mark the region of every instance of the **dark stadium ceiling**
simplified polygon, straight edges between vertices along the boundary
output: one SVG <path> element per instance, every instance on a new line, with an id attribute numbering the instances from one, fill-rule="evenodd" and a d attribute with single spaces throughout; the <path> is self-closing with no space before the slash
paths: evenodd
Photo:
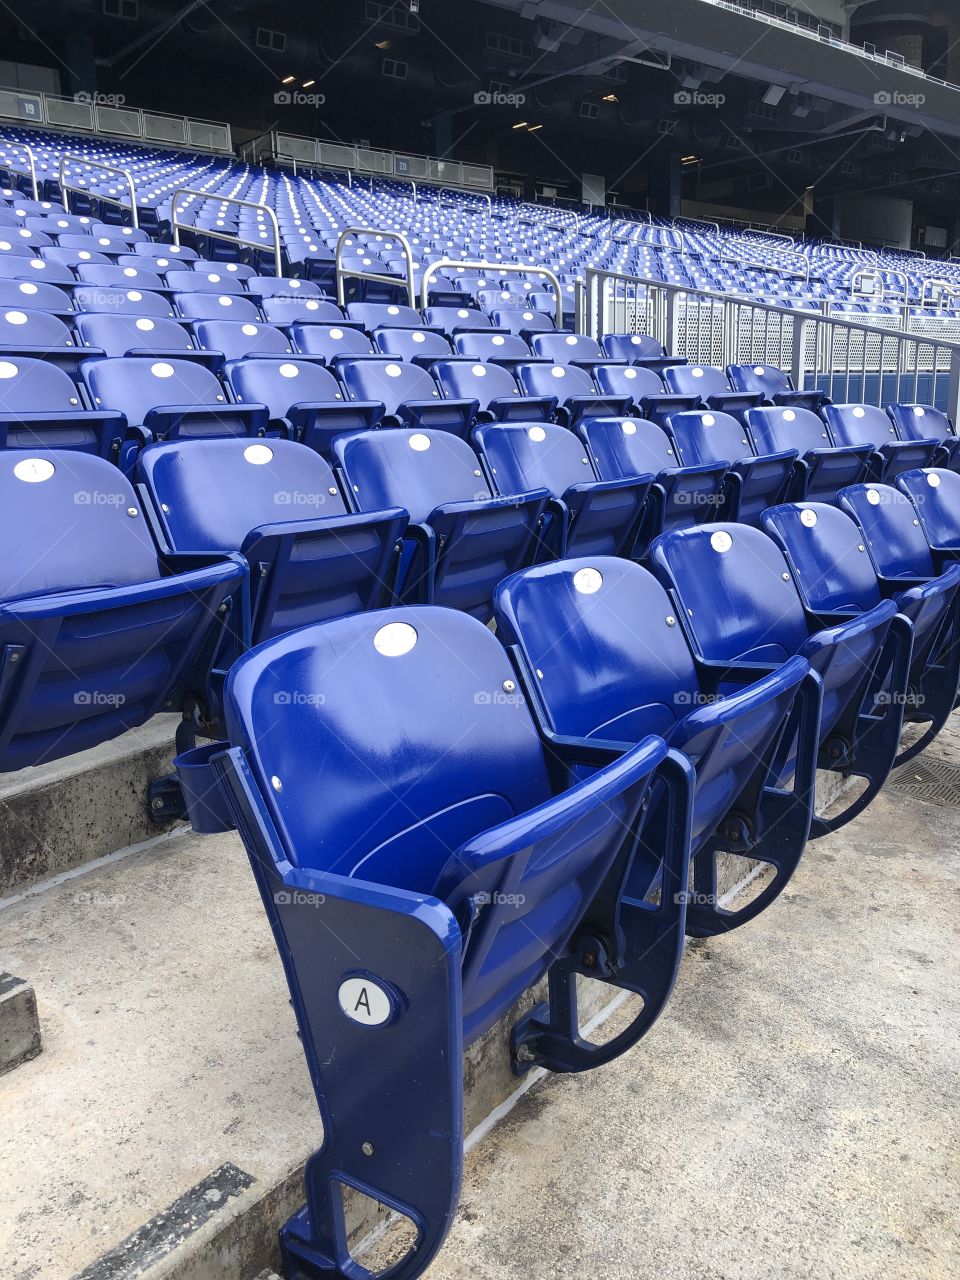
<path id="1" fill-rule="evenodd" d="M 345 0 L 319 3 L 192 0 L 179 5 L 157 0 L 32 0 L 29 9 L 3 6 L 4 59 L 56 68 L 64 94 L 82 90 L 123 96 L 129 104 L 230 120 L 239 140 L 271 129 L 476 160 L 577 193 L 582 172 L 603 173 L 624 201 L 644 198 L 648 175 L 683 160 L 685 194 L 721 203 L 779 201 L 816 184 L 819 191 L 871 190 L 911 196 L 933 209 L 953 210 L 960 190 L 960 93 L 698 0 L 488 0 Z M 954 0 L 911 0 L 909 12 L 898 1 L 851 5 L 854 38 L 912 51 L 934 75 L 960 77 L 960 5 Z"/>

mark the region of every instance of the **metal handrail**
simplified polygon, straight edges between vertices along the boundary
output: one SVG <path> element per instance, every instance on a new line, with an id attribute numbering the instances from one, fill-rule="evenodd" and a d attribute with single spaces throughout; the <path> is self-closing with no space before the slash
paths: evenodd
<path id="1" fill-rule="evenodd" d="M 139 227 L 135 188 L 134 182 L 129 170 L 67 152 L 61 155 L 58 171 L 58 182 L 63 200 L 65 211 L 69 212 L 68 190 L 81 191 L 93 196 L 87 187 L 67 184 L 65 180 L 65 168 L 69 161 L 95 168 L 125 178 L 129 192 L 132 224 L 135 229 Z M 113 197 L 97 194 L 96 199 L 123 207 L 123 201 Z"/>
<path id="2" fill-rule="evenodd" d="M 36 171 L 35 157 L 32 148 L 27 144 L 22 142 L 10 140 L 5 138 L 3 141 L 8 148 L 20 150 L 26 154 L 29 164 L 29 170 L 31 181 L 31 185 L 34 201 L 39 200 L 39 192 Z"/>
<path id="3" fill-rule="evenodd" d="M 941 293 L 939 304 L 943 308 L 946 304 L 943 298 L 960 296 L 960 286 L 957 282 L 941 278 L 934 277 L 924 279 L 921 290 L 920 307 L 926 305 L 928 290 L 934 287 L 939 287 Z"/>
<path id="4" fill-rule="evenodd" d="M 406 266 L 406 287 L 409 306 L 416 307 L 416 298 L 412 250 L 407 237 L 401 232 L 363 226 L 351 226 L 342 229 L 338 237 L 335 253 L 335 267 L 337 298 L 338 303 L 342 308 L 345 303 L 345 274 L 342 267 L 343 249 L 346 238 L 352 235 L 377 235 L 397 241 L 403 250 Z M 350 270 L 350 278 L 394 285 L 398 284 L 398 277 L 377 273 Z"/>
<path id="5" fill-rule="evenodd" d="M 476 192 L 469 190 L 460 191 L 456 188 L 440 187 L 438 190 L 440 194 L 447 192 L 451 193 L 454 199 L 459 195 L 467 197 L 486 200 L 488 208 L 488 214 L 492 217 L 492 199 L 491 195 L 485 192 Z M 463 205 L 463 200 L 459 202 Z"/>
<path id="6" fill-rule="evenodd" d="M 909 277 L 906 272 L 882 267 L 878 262 L 876 266 L 859 269 L 855 272 L 851 282 L 851 295 L 857 294 L 857 286 L 862 276 L 869 275 L 879 276 L 881 287 L 880 300 L 890 296 L 899 298 L 904 306 L 909 305 Z M 884 276 L 895 277 L 902 282 L 902 292 L 898 294 L 892 292 L 887 286 Z M 877 295 L 863 293 L 859 296 L 875 297 Z"/>
<path id="7" fill-rule="evenodd" d="M 266 205 L 233 197 L 226 197 L 206 191 L 185 187 L 180 187 L 175 190 L 171 199 L 171 226 L 174 244 L 180 246 L 180 229 L 192 230 L 198 234 L 261 250 L 264 246 L 258 242 L 242 239 L 238 236 L 205 228 L 198 229 L 190 224 L 177 222 L 177 201 L 183 194 L 202 199 L 213 199 L 222 204 L 229 204 L 257 210 L 267 214 L 272 226 L 273 234 L 273 250 L 275 257 L 275 273 L 278 278 L 282 277 L 282 255 L 279 226 L 274 210 Z"/>
<path id="8" fill-rule="evenodd" d="M 534 273 L 542 275 L 550 282 L 555 298 L 555 323 L 558 330 L 562 328 L 563 313 L 562 302 L 562 286 L 556 274 L 548 268 L 536 265 L 492 262 L 485 260 L 458 260 L 444 258 L 426 267 L 421 280 L 420 304 L 423 309 L 428 305 L 428 287 L 431 280 L 445 268 L 476 269 L 504 274 L 527 274 Z"/>

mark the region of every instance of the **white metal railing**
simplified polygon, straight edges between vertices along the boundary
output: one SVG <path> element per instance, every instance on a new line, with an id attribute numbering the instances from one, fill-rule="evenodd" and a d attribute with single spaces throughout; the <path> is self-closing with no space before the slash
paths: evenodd
<path id="1" fill-rule="evenodd" d="M 65 210 L 69 212 L 68 191 L 82 192 L 98 200 L 124 207 L 124 202 L 117 197 L 94 192 L 86 184 L 68 183 L 65 176 L 66 167 L 70 162 L 111 173 L 125 179 L 129 194 L 132 226 L 136 229 L 139 225 L 135 187 L 132 176 L 128 170 L 99 161 L 70 153 L 65 151 L 60 158 L 58 169 L 58 182 Z"/>
<path id="2" fill-rule="evenodd" d="M 793 309 L 667 283 L 659 280 L 590 268 L 577 292 L 577 329 L 598 339 L 608 333 L 649 333 L 672 354 L 701 365 L 768 364 L 789 371 L 797 389 L 825 388 L 834 399 L 877 403 L 910 402 L 939 403 L 954 419 L 960 407 L 960 344 L 937 336 L 914 334 L 808 310 Z"/>
<path id="3" fill-rule="evenodd" d="M 25 143 L 4 138 L 3 143 L 9 149 L 15 149 L 23 152 L 27 157 L 31 182 L 32 197 L 35 201 L 39 199 L 39 191 L 36 170 L 35 156 L 31 147 Z"/>
<path id="4" fill-rule="evenodd" d="M 331 168 L 454 188 L 483 191 L 494 191 L 494 173 L 492 167 L 425 155 L 327 142 L 320 139 L 274 131 L 270 136 L 269 154 L 274 159 L 314 168 Z"/>
<path id="5" fill-rule="evenodd" d="M 400 232 L 362 226 L 352 226 L 343 229 L 339 234 L 335 252 L 335 273 L 338 304 L 343 308 L 346 299 L 345 280 L 349 278 L 382 283 L 399 287 L 402 277 L 358 269 L 343 270 L 343 251 L 350 236 L 371 235 L 393 240 L 399 243 L 404 255 L 406 272 L 402 282 L 406 289 L 409 307 L 416 307 L 415 279 L 411 245 L 405 235 Z"/>
<path id="6" fill-rule="evenodd" d="M 226 154 L 233 152 L 230 124 L 127 106 L 118 96 L 82 92 L 70 97 L 10 88 L 0 88 L 0 118 L 24 125 L 48 125 L 80 132 L 109 134 L 133 141 L 157 142 Z"/>
<path id="7" fill-rule="evenodd" d="M 459 269 L 473 269 L 501 274 L 538 274 L 548 281 L 554 293 L 555 305 L 555 323 L 558 330 L 563 328 L 562 287 L 558 277 L 552 270 L 542 266 L 524 264 L 493 262 L 486 260 L 461 260 L 444 258 L 426 267 L 422 276 L 420 290 L 420 305 L 425 308 L 428 304 L 430 280 L 450 268 Z"/>
<path id="8" fill-rule="evenodd" d="M 253 209 L 266 214 L 271 224 L 273 235 L 273 251 L 275 258 L 275 275 L 282 278 L 282 251 L 278 221 L 274 210 L 267 205 L 234 197 L 229 197 L 184 186 L 176 189 L 171 200 L 171 227 L 175 245 L 180 245 L 180 229 L 188 230 L 200 235 L 247 247 L 263 250 L 264 246 L 261 242 L 243 239 L 238 235 L 178 221 L 177 200 L 184 195 L 203 200 L 214 200 L 221 204 L 226 204 Z"/>

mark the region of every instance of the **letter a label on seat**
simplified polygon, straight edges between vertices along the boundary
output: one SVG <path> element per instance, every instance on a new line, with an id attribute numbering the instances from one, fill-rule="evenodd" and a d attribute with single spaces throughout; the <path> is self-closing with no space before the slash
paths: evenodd
<path id="1" fill-rule="evenodd" d="M 366 1026 L 381 1026 L 391 1020 L 394 1010 L 393 1001 L 385 989 L 372 979 L 367 977 L 353 977 L 342 981 L 338 991 L 338 1002 L 343 1013 L 351 1020 Z"/>

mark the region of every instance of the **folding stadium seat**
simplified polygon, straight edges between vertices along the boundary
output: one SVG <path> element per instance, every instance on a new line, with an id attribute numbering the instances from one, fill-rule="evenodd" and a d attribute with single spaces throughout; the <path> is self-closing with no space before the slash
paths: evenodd
<path id="1" fill-rule="evenodd" d="M 32 256 L 22 256 L 0 255 L 0 279 L 27 280 L 59 286 L 63 288 L 72 288 L 76 283 L 76 278 L 69 268 L 59 263 Z"/>
<path id="2" fill-rule="evenodd" d="M 557 364 L 574 365 L 588 369 L 607 361 L 603 351 L 596 340 L 584 334 L 554 332 L 533 334 L 530 340 L 530 345 L 534 355 L 546 358 Z"/>
<path id="3" fill-rule="evenodd" d="M 5 278 L 0 275 L 0 307 L 28 309 L 42 311 L 64 318 L 72 316 L 72 305 L 70 295 L 57 285 L 38 282 Z"/>
<path id="4" fill-rule="evenodd" d="M 908 684 L 912 638 L 909 622 L 898 616 L 896 604 L 888 599 L 849 620 L 822 629 L 807 614 L 783 551 L 766 533 L 743 524 L 716 523 L 663 534 L 651 546 L 651 567 L 673 596 L 673 614 L 685 628 L 697 661 L 715 674 L 721 695 L 797 654 L 807 659 L 823 683 L 818 766 L 865 782 L 862 791 L 833 818 L 813 817 L 811 834 L 818 836 L 837 829 L 864 810 L 885 782 L 897 753 Z M 782 776 L 786 781 L 793 763 L 786 755 L 782 761 Z"/>
<path id="5" fill-rule="evenodd" d="M 0 309 L 0 359 L 16 361 L 24 357 L 46 360 L 71 374 L 76 374 L 80 360 L 91 353 L 79 349 L 69 328 L 60 318 L 48 312 L 24 308 Z"/>
<path id="6" fill-rule="evenodd" d="M 593 418 L 580 423 L 578 431 L 585 443 L 596 474 L 603 480 L 622 478 L 653 478 L 634 554 L 644 557 L 652 539 L 664 531 L 713 520 L 722 502 L 726 465 L 682 466 L 670 438 L 660 426 L 652 422 L 625 418 Z"/>
<path id="7" fill-rule="evenodd" d="M 104 254 L 91 249 L 82 248 L 78 249 L 57 246 L 40 250 L 41 260 L 66 269 L 72 272 L 81 265 L 109 265 L 111 259 Z"/>
<path id="8" fill-rule="evenodd" d="M 133 289 L 162 293 L 166 290 L 166 286 L 160 276 L 153 271 L 127 266 L 92 263 L 82 263 L 76 267 L 76 277 L 84 283 L 126 290 Z"/>
<path id="9" fill-rule="evenodd" d="M 177 558 L 158 556 L 133 488 L 118 469 L 103 458 L 54 449 L 35 455 L 20 451 L 0 453 L 0 534 L 6 567 L 0 574 L 0 638 L 7 674 L 0 716 L 0 770 L 9 771 L 54 760 L 97 745 L 143 723 L 162 710 L 193 698 L 209 708 L 207 689 L 211 660 L 239 603 L 245 572 L 239 564 L 225 561 L 179 573 Z"/>
<path id="10" fill-rule="evenodd" d="M 648 570 L 626 560 L 601 556 L 570 559 L 521 571 L 501 583 L 494 597 L 498 634 L 509 649 L 547 749 L 576 750 L 597 766 L 626 752 L 653 731 L 694 762 L 696 773 L 692 814 L 693 898 L 688 904 L 686 932 L 694 936 L 720 935 L 752 919 L 783 892 L 804 851 L 813 814 L 820 701 L 819 682 L 805 659 L 788 655 L 760 670 L 738 672 L 738 684 L 721 697 L 717 672 L 696 660 L 665 589 Z M 761 894 L 740 909 L 724 909 L 718 899 L 717 854 L 723 850 L 763 862 L 775 873 Z M 788 788 L 781 777 L 784 752 L 794 755 L 795 768 Z"/>
<path id="11" fill-rule="evenodd" d="M 57 246 L 63 249 L 72 250 L 81 253 L 85 252 L 109 258 L 118 256 L 129 252 L 129 245 L 120 238 L 101 235 L 79 234 L 62 234 L 57 237 Z"/>
<path id="12" fill-rule="evenodd" d="M 442 359 L 450 359 L 451 353 L 449 342 L 445 336 L 423 328 L 408 329 L 394 328 L 383 328 L 375 331 L 373 335 L 373 343 L 379 353 L 428 368 L 436 361 Z"/>
<path id="13" fill-rule="evenodd" d="M 490 318 L 478 309 L 469 307 L 429 306 L 423 312 L 424 325 L 442 330 L 449 336 L 461 332 L 488 329 L 492 327 Z"/>
<path id="14" fill-rule="evenodd" d="M 606 334 L 601 339 L 601 347 L 606 358 L 631 364 L 646 366 L 659 371 L 671 364 L 686 364 L 685 357 L 670 357 L 661 343 L 649 335 L 639 334 Z"/>
<path id="15" fill-rule="evenodd" d="M 238 403 L 265 404 L 269 409 L 271 429 L 306 445 L 329 460 L 333 459 L 332 442 L 336 437 L 347 432 L 372 428 L 381 418 L 382 404 L 378 401 L 351 401 L 346 399 L 341 386 L 331 372 L 318 361 L 296 358 L 285 360 L 248 356 L 226 364 L 225 375 Z"/>
<path id="16" fill-rule="evenodd" d="M 833 502 L 839 488 L 865 480 L 873 450 L 869 445 L 843 448 L 833 446 L 823 420 L 810 410 L 800 407 L 769 406 L 748 410 L 744 415 L 744 422 L 756 452 L 771 453 L 791 449 L 800 454 L 795 463 L 795 477 L 790 496 L 795 498 Z"/>
<path id="17" fill-rule="evenodd" d="M 38 249 L 52 247 L 54 242 L 49 236 L 39 232 L 32 232 L 22 227 L 15 230 L 11 227 L 0 239 L 0 254 L 5 256 L 22 257 L 33 256 Z"/>
<path id="18" fill-rule="evenodd" d="M 72 295 L 76 311 L 124 314 L 132 316 L 174 317 L 174 310 L 168 299 L 160 294 L 136 289 L 113 288 L 86 284 L 77 284 Z"/>
<path id="19" fill-rule="evenodd" d="M 225 360 L 234 361 L 249 355 L 267 356 L 290 355 L 294 353 L 291 342 L 278 328 L 260 323 L 229 320 L 197 321 L 192 328 L 198 345 L 206 351 L 222 353 Z"/>
<path id="20" fill-rule="evenodd" d="M 205 320 L 226 320 L 257 324 L 263 321 L 254 299 L 237 295 L 200 292 L 196 293 L 175 293 L 172 299 L 178 316 L 183 319 L 192 321 Z"/>
<path id="21" fill-rule="evenodd" d="M 766 507 L 784 501 L 792 479 L 797 450 L 793 448 L 760 456 L 755 455 L 747 429 L 731 415 L 720 411 L 671 414 L 666 424 L 679 458 L 687 465 L 725 465 L 727 469 L 724 485 L 724 499 L 718 514 L 719 518 L 756 524 Z"/>
<path id="22" fill-rule="evenodd" d="M 359 324 L 366 332 L 372 334 L 376 329 L 388 327 L 403 328 L 407 329 L 411 328 L 422 327 L 423 322 L 419 313 L 414 307 L 399 304 L 350 302 L 346 307 L 346 313 L 349 321 Z"/>
<path id="23" fill-rule="evenodd" d="M 541 312 L 516 307 L 493 310 L 490 317 L 492 325 L 497 328 L 525 338 L 535 333 L 553 332 L 556 326 L 550 317 Z"/>
<path id="24" fill-rule="evenodd" d="M 939 442 L 939 451 L 934 460 L 936 466 L 943 465 L 955 470 L 960 463 L 960 439 L 956 434 L 954 425 L 947 415 L 933 406 L 916 404 L 894 404 L 887 407 L 887 412 L 893 422 L 899 439 L 904 441 L 936 438 Z"/>
<path id="25" fill-rule="evenodd" d="M 165 270 L 164 277 L 168 288 L 179 294 L 202 293 L 211 293 L 216 295 L 235 294 L 246 295 L 244 281 L 223 271 L 197 271 L 177 268 Z"/>
<path id="26" fill-rule="evenodd" d="M 513 372 L 518 364 L 531 362 L 534 358 L 527 343 L 519 336 L 492 331 L 468 332 L 457 332 L 453 340 L 454 351 L 459 355 L 478 361 L 496 363 Z"/>
<path id="27" fill-rule="evenodd" d="M 620 364 L 601 364 L 593 367 L 594 382 L 604 394 L 629 397 L 629 411 L 665 427 L 671 414 L 694 411 L 699 407 L 699 398 L 694 395 L 681 395 L 665 391 L 660 375 L 652 368 Z"/>
<path id="28" fill-rule="evenodd" d="M 556 417 L 566 426 L 574 427 L 583 418 L 628 414 L 632 404 L 628 396 L 606 395 L 598 391 L 591 378 L 584 370 L 577 367 L 552 364 L 525 363 L 517 366 L 517 379 L 523 394 L 543 397 L 554 396 L 557 400 Z"/>
<path id="29" fill-rule="evenodd" d="M 266 406 L 259 404 L 237 404 L 229 401 L 222 385 L 210 370 L 190 359 L 154 360 L 143 356 L 86 360 L 81 371 L 88 393 L 97 409 L 106 408 L 121 412 L 130 429 L 139 429 L 157 439 L 181 439 L 216 436 L 257 436 L 266 433 L 269 417 Z"/>
<path id="30" fill-rule="evenodd" d="M 702 407 L 737 416 L 749 408 L 756 407 L 763 403 L 763 393 L 733 391 L 724 372 L 715 367 L 683 364 L 666 366 L 661 374 L 666 388 L 673 393 L 700 397 Z"/>
<path id="31" fill-rule="evenodd" d="M 463 1141 L 463 1051 L 508 1012 L 525 989 L 549 975 L 549 1007 L 540 1005 L 512 1030 L 513 1063 L 519 1075 L 536 1065 L 567 1073 L 601 1065 L 634 1046 L 665 1006 L 679 963 L 686 913 L 691 766 L 652 736 L 583 782 L 561 789 L 501 645 L 482 623 L 453 611 L 420 607 L 353 615 L 294 632 L 253 650 L 233 668 L 226 692 L 227 740 L 178 757 L 177 766 L 196 830 L 239 829 L 284 963 L 304 1049 L 324 1118 L 324 1147 L 308 1159 L 305 1176 L 308 1203 L 280 1231 L 286 1274 L 332 1273 L 359 1275 L 341 1225 L 343 1183 L 405 1215 L 415 1228 L 415 1244 L 393 1270 L 397 1276 L 421 1274 L 439 1251 L 458 1203 Z M 580 1035 L 576 990 L 578 973 L 642 995 L 643 1009 L 614 1038 L 594 1045 Z M 655 787 L 666 815 L 661 832 L 646 831 L 647 800 Z M 397 1035 L 417 1045 L 414 1056 L 398 1051 Z M 324 801 L 317 804 L 317 776 L 322 769 Z M 320 902 L 324 924 L 304 904 Z"/>
<path id="32" fill-rule="evenodd" d="M 580 439 L 565 428 L 551 424 L 506 425 L 497 423 L 478 427 L 473 435 L 493 491 L 501 495 L 544 489 L 550 494 L 540 535 L 541 557 L 556 558 L 569 554 L 630 555 L 635 544 L 652 477 L 600 481 L 596 477 Z"/>
<path id="33" fill-rule="evenodd" d="M 960 557 L 960 475 L 947 469 L 925 468 L 902 473 L 897 476 L 897 486 L 909 499 L 914 506 L 917 519 L 939 567 Z"/>
<path id="34" fill-rule="evenodd" d="M 839 509 L 819 504 L 799 504 L 774 508 L 764 515 L 764 527 L 783 547 L 808 612 L 827 621 L 870 609 L 882 598 L 891 598 L 913 627 L 913 647 L 904 714 L 906 722 L 929 724 L 921 738 L 896 758 L 899 765 L 919 752 L 935 737 L 954 709 L 960 678 L 960 564 L 951 564 L 938 575 L 932 555 L 908 497 L 890 486 L 855 485 L 840 494 Z"/>
<path id="35" fill-rule="evenodd" d="M 402 509 L 349 515 L 329 464 L 305 446 L 285 439 L 253 444 L 234 438 L 157 444 L 144 449 L 137 462 L 137 478 L 164 550 L 213 556 L 240 553 L 251 568 L 249 642 L 256 644 L 295 627 L 390 603 L 397 564 L 397 547 L 408 522 Z"/>
<path id="36" fill-rule="evenodd" d="M 61 212 L 31 213 L 23 219 L 21 225 L 29 231 L 39 232 L 52 236 L 73 232 L 89 236 L 94 222 L 89 218 Z"/>
<path id="37" fill-rule="evenodd" d="M 344 320 L 333 324 L 303 323 L 296 322 L 290 326 L 291 337 L 296 350 L 304 355 L 318 358 L 324 363 L 335 366 L 339 359 L 354 356 L 376 355 L 372 341 L 361 329 L 350 327 Z M 263 306 L 269 306 L 269 299 Z"/>
<path id="38" fill-rule="evenodd" d="M 872 445 L 873 451 L 870 462 L 869 478 L 891 482 L 902 472 L 929 465 L 936 453 L 938 442 L 933 436 L 911 441 L 899 441 L 894 423 L 881 408 L 865 404 L 827 404 L 821 412 L 834 444 L 842 447 Z"/>
<path id="39" fill-rule="evenodd" d="M 272 295 L 263 297 L 260 307 L 265 319 L 270 323 L 287 326 L 297 323 L 345 324 L 341 310 L 334 302 L 318 297 L 292 297 L 284 295 Z"/>
<path id="40" fill-rule="evenodd" d="M 77 315 L 75 322 L 76 330 L 85 349 L 79 353 L 86 358 L 98 354 L 114 357 L 131 356 L 148 356 L 154 359 L 194 359 L 213 367 L 222 362 L 221 354 L 197 351 L 183 326 L 173 319 L 93 312 Z"/>
<path id="41" fill-rule="evenodd" d="M 740 365 L 732 364 L 727 366 L 726 372 L 730 384 L 735 390 L 745 392 L 759 392 L 766 403 L 777 406 L 787 406 L 806 409 L 818 414 L 829 397 L 821 390 L 797 390 L 789 376 L 777 367 L 766 365 Z"/>
<path id="42" fill-rule="evenodd" d="M 400 568 L 398 591 L 402 601 L 432 603 L 463 610 L 487 621 L 492 613 L 492 590 L 503 576 L 533 561 L 539 524 L 548 495 L 544 490 L 494 498 L 474 452 L 466 442 L 445 431 L 376 430 L 346 435 L 336 439 L 333 446 L 344 477 L 343 489 L 358 510 L 367 512 L 402 507 L 410 517 Z"/>
<path id="43" fill-rule="evenodd" d="M 255 275 L 254 269 L 247 264 L 233 261 L 216 261 L 199 258 L 193 261 L 189 266 L 192 271 L 203 273 L 209 277 L 209 273 L 246 282 Z"/>
<path id="44" fill-rule="evenodd" d="M 313 281 L 295 278 L 256 275 L 251 272 L 246 278 L 247 291 L 263 299 L 280 296 L 285 297 L 324 300 L 324 295 L 318 284 Z"/>
<path id="45" fill-rule="evenodd" d="M 440 429 L 466 438 L 479 409 L 477 399 L 445 399 L 433 378 L 422 368 L 388 359 L 349 357 L 338 362 L 338 373 L 350 400 L 379 401 L 384 405 L 383 423 L 387 426 L 403 426 Z"/>
<path id="46" fill-rule="evenodd" d="M 479 422 L 509 422 L 550 421 L 556 410 L 557 398 L 555 394 L 542 396 L 522 394 L 513 373 L 495 362 L 487 363 L 455 360 L 440 361 L 433 367 L 433 373 L 444 395 L 462 399 L 473 398 L 478 406 L 476 417 Z"/>

